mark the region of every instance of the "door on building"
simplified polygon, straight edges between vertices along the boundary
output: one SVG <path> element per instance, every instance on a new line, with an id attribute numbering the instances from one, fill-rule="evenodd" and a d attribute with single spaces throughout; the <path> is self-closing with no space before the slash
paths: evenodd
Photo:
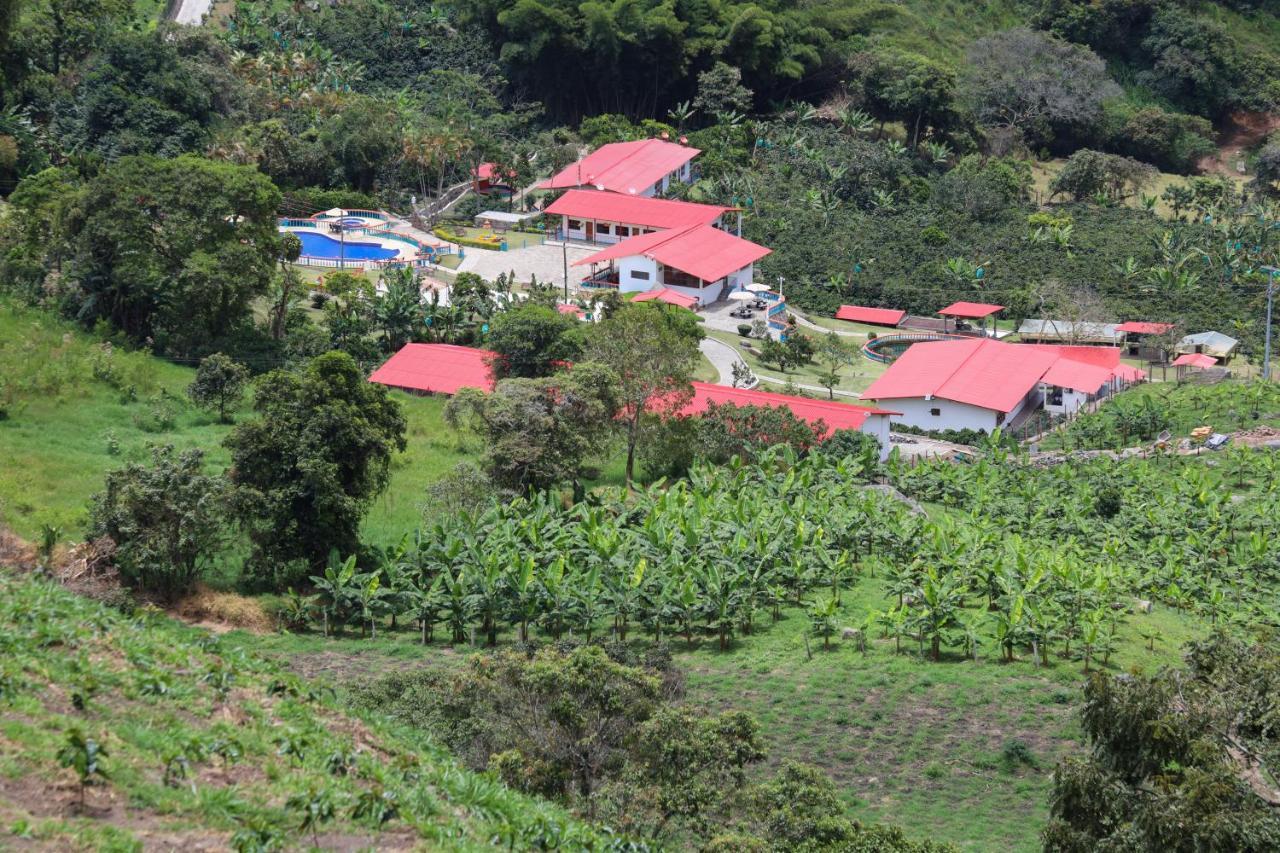
<path id="1" fill-rule="evenodd" d="M 595 223 L 592 221 L 588 221 L 585 226 L 586 230 L 586 240 L 590 242 L 594 241 L 595 233 Z"/>

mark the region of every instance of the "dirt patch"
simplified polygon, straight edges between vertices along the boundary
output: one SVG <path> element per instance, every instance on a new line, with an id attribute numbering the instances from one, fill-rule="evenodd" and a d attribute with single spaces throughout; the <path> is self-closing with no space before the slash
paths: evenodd
<path id="1" fill-rule="evenodd" d="M 1242 173 L 1239 168 L 1249 150 L 1261 143 L 1270 133 L 1280 128 L 1280 115 L 1264 113 L 1239 112 L 1230 116 L 1218 139 L 1218 152 L 1215 156 L 1203 158 L 1197 165 L 1201 172 L 1238 178 Z"/>
<path id="2" fill-rule="evenodd" d="M 290 653 L 287 657 L 272 654 L 280 664 L 306 679 L 329 685 L 364 683 L 394 672 L 452 668 L 473 650 L 464 647 L 459 650 L 447 647 L 426 646 L 421 657 L 411 658 L 386 655 L 373 650 L 364 654 L 339 651 L 326 651 L 302 653 Z"/>

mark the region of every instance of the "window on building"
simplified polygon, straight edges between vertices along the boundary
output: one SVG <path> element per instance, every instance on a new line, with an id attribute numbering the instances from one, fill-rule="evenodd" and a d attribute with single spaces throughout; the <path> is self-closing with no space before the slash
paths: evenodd
<path id="1" fill-rule="evenodd" d="M 630 227 L 620 225 L 616 227 L 616 234 L 620 237 L 626 237 L 630 236 Z"/>
<path id="2" fill-rule="evenodd" d="M 629 275 L 633 279 L 646 281 L 650 280 L 650 274 L 648 271 L 636 270 L 632 270 Z"/>
<path id="3" fill-rule="evenodd" d="M 572 219 L 568 219 L 568 228 L 574 230 L 581 230 L 582 226 L 582 222 L 580 220 Z"/>
<path id="4" fill-rule="evenodd" d="M 1063 388 L 1055 386 L 1049 386 L 1046 403 L 1053 406 L 1061 406 L 1063 403 Z"/>
<path id="5" fill-rule="evenodd" d="M 597 223 L 597 233 L 602 234 L 609 234 L 612 232 L 610 230 L 611 226 L 606 223 Z"/>
<path id="6" fill-rule="evenodd" d="M 940 408 L 931 408 L 929 413 L 933 416 L 940 416 L 941 412 Z"/>

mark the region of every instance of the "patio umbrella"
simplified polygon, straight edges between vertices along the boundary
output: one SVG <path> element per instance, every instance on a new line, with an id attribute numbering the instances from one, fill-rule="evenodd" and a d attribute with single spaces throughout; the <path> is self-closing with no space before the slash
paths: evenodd
<path id="1" fill-rule="evenodd" d="M 727 299 L 741 302 L 754 301 L 756 297 L 750 292 L 743 290 L 735 291 L 727 295 Z"/>
<path id="2" fill-rule="evenodd" d="M 336 207 L 326 211 L 321 215 L 329 217 L 341 217 L 345 215 L 345 210 Z"/>
<path id="3" fill-rule="evenodd" d="M 760 293 L 769 292 L 771 289 L 769 285 L 756 282 L 746 285 L 745 289 L 753 293 Z"/>

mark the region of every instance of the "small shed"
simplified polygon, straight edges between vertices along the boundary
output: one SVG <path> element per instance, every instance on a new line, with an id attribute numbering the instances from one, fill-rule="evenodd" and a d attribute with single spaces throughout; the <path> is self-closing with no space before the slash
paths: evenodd
<path id="1" fill-rule="evenodd" d="M 1118 331 L 1124 333 L 1125 341 L 1126 355 L 1144 359 L 1150 362 L 1164 362 L 1167 354 L 1162 347 L 1158 346 L 1154 339 L 1166 334 L 1173 329 L 1174 325 L 1169 323 L 1142 321 L 1125 321 L 1117 326 Z"/>
<path id="2" fill-rule="evenodd" d="M 490 227 L 498 231 L 505 231 L 518 226 L 534 217 L 537 213 L 526 213 L 495 211 L 485 211 L 476 215 L 473 220 L 476 227 Z"/>
<path id="3" fill-rule="evenodd" d="M 1119 330 L 1116 324 L 1097 322 L 1030 318 L 1024 320 L 1017 331 L 1022 342 L 1079 345 L 1094 345 L 1117 346 L 1124 340 L 1124 333 Z"/>
<path id="4" fill-rule="evenodd" d="M 1227 363 L 1233 355 L 1239 344 L 1238 340 L 1222 333 L 1214 331 L 1208 331 L 1185 336 L 1179 341 L 1175 348 L 1176 352 L 1183 354 L 1201 354 L 1213 357 L 1219 365 Z"/>
<path id="5" fill-rule="evenodd" d="M 835 315 L 836 319 L 865 324 L 892 327 L 896 327 L 900 325 L 907 315 L 906 311 L 896 309 L 868 307 L 849 305 L 841 305 Z"/>

